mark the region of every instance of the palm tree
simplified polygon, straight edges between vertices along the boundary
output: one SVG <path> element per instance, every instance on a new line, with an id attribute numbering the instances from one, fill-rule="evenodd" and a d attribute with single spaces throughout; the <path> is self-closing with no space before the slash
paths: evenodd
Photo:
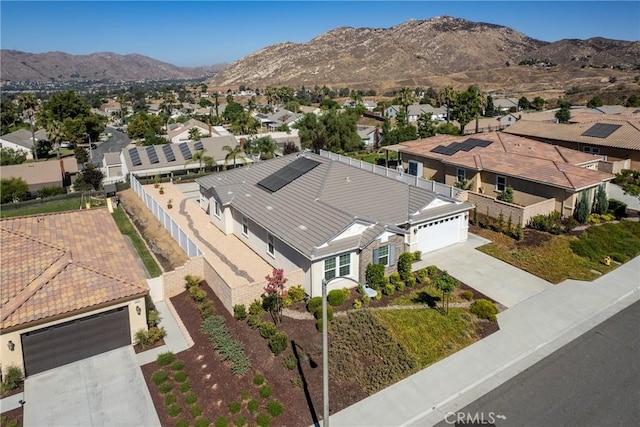
<path id="1" fill-rule="evenodd" d="M 441 102 L 445 103 L 447 107 L 447 116 L 446 120 L 448 124 L 450 120 L 450 105 L 454 97 L 455 93 L 452 86 L 446 86 L 440 91 Z"/>
<path id="2" fill-rule="evenodd" d="M 196 127 L 194 127 L 190 129 L 188 133 L 189 137 L 190 140 L 196 142 L 194 141 L 199 141 L 201 138 L 201 133 L 200 128 Z"/>
<path id="3" fill-rule="evenodd" d="M 30 124 L 31 136 L 33 144 L 34 157 L 36 161 L 38 160 L 37 153 L 37 146 L 35 137 L 35 133 L 33 120 L 35 113 L 35 108 L 37 105 L 37 101 L 33 93 L 24 93 L 19 95 L 18 99 L 18 103 L 22 111 L 24 116 L 28 117 Z"/>
<path id="4" fill-rule="evenodd" d="M 400 102 L 405 108 L 405 113 L 408 118 L 408 107 L 413 103 L 414 99 L 414 92 L 411 88 L 407 87 L 402 87 L 399 92 Z"/>
<path id="5" fill-rule="evenodd" d="M 59 121 L 54 120 L 49 122 L 47 126 L 47 132 L 49 140 L 52 142 L 52 146 L 56 152 L 58 160 L 60 157 L 60 149 L 61 143 L 64 137 L 64 133 L 62 125 Z"/>
<path id="6" fill-rule="evenodd" d="M 208 164 L 212 164 L 214 161 L 214 157 L 205 155 L 207 150 L 203 148 L 194 152 L 192 158 L 185 162 L 185 169 L 188 164 L 193 163 L 197 161 L 199 164 L 199 172 L 202 172 L 203 168 L 202 166 L 203 162 L 207 165 Z"/>
<path id="7" fill-rule="evenodd" d="M 237 145 L 233 148 L 228 145 L 222 147 L 223 150 L 229 152 L 225 157 L 224 167 L 226 168 L 229 162 L 233 160 L 234 169 L 236 166 L 236 159 L 239 157 L 245 166 L 247 163 L 246 156 L 243 147 Z"/>

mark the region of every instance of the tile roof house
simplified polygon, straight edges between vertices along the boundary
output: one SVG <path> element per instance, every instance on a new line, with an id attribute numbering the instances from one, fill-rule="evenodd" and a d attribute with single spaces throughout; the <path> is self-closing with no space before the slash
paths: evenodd
<path id="1" fill-rule="evenodd" d="M 27 159 L 33 159 L 33 155 L 32 151 L 34 144 L 32 138 L 31 131 L 26 129 L 19 129 L 19 130 L 0 136 L 0 148 L 10 148 L 16 150 L 24 151 L 27 155 Z M 44 129 L 38 129 L 34 134 L 36 141 L 41 140 L 47 140 L 47 134 Z"/>
<path id="2" fill-rule="evenodd" d="M 606 118 L 572 124 L 562 124 L 522 120 L 506 129 L 507 133 L 521 136 L 587 153 L 606 156 L 607 160 L 614 161 L 630 159 L 628 168 L 635 169 L 640 168 L 640 118 L 615 120 Z"/>
<path id="3" fill-rule="evenodd" d="M 4 178 L 21 178 L 25 180 L 29 186 L 29 191 L 35 193 L 43 187 L 68 187 L 72 185 L 78 172 L 78 164 L 75 157 L 66 157 L 59 160 L 51 160 L 19 164 L 15 165 L 0 166 L 0 175 Z"/>
<path id="4" fill-rule="evenodd" d="M 138 330 L 146 327 L 145 297 L 149 290 L 143 269 L 106 208 L 97 209 L 13 218 L 0 220 L 0 245 L 2 246 L 0 300 L 0 361 L 3 371 L 12 365 L 21 367 L 27 376 L 132 343 Z"/>
<path id="5" fill-rule="evenodd" d="M 167 134 L 167 138 L 173 143 L 177 143 L 181 142 L 190 141 L 189 132 L 192 128 L 198 128 L 200 131 L 202 137 L 213 136 L 213 131 L 211 126 L 195 119 L 190 119 L 183 123 L 176 123 L 172 125 Z"/>
<path id="6" fill-rule="evenodd" d="M 405 183 L 317 155 L 305 152 L 281 157 L 258 163 L 247 168 L 236 169 L 197 179 L 201 195 L 201 206 L 209 213 L 210 221 L 225 233 L 235 235 L 260 256 L 275 267 L 286 270 L 301 269 L 304 273 L 304 289 L 312 296 L 320 295 L 322 279 L 330 279 L 337 276 L 347 276 L 364 284 L 366 266 L 371 263 L 383 263 L 388 273 L 395 271 L 397 259 L 401 252 L 419 250 L 426 253 L 467 239 L 469 203 L 453 200 Z M 336 279 L 330 284 L 330 288 L 353 287 L 353 282 Z"/>
<path id="7" fill-rule="evenodd" d="M 470 136 L 459 136 L 443 135 L 417 140 L 405 142 L 393 147 L 401 156 L 404 165 L 411 170 L 421 170 L 417 175 L 430 177 L 436 181 L 451 185 L 457 182 L 466 182 L 471 184 L 470 191 L 490 195 L 497 195 L 510 185 L 514 191 L 514 202 L 520 205 L 527 206 L 549 199 L 555 199 L 555 209 L 565 215 L 572 214 L 580 193 L 586 191 L 596 194 L 593 190 L 611 180 L 614 175 L 596 170 L 601 157 L 501 132 L 489 132 Z"/>

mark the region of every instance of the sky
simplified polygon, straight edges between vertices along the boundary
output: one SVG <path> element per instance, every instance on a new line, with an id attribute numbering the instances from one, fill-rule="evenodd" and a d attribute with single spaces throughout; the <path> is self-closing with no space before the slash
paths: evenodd
<path id="1" fill-rule="evenodd" d="M 313 1 L 81 1 L 74 2 L 46 1 L 39 2 L 2 0 L 0 4 L 0 44 L 2 48 L 34 53 L 57 51 L 78 55 L 99 52 L 112 52 L 120 54 L 136 53 L 179 66 L 199 66 L 233 62 L 263 47 L 282 42 L 306 42 L 323 33 L 337 27 L 356 27 L 389 28 L 411 19 L 426 19 L 445 15 L 506 26 L 539 40 L 554 41 L 570 38 L 584 39 L 596 37 L 633 41 L 640 41 L 640 1 L 482 1 L 377 1 L 373 0 Z"/>

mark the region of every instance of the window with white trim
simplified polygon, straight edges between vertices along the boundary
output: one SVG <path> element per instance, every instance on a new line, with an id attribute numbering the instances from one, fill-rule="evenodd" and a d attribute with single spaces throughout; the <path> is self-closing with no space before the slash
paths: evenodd
<path id="1" fill-rule="evenodd" d="M 221 211 L 219 203 L 218 204 L 217 200 L 213 199 L 214 209 L 214 215 L 218 218 L 220 219 L 221 217 Z"/>
<path id="2" fill-rule="evenodd" d="M 501 192 L 505 190 L 507 185 L 507 181 L 506 177 L 498 175 L 497 177 L 496 175 L 496 191 Z"/>
<path id="3" fill-rule="evenodd" d="M 598 147 L 587 146 L 583 146 L 583 152 L 586 153 L 590 154 L 599 155 L 600 153 L 600 148 Z"/>
<path id="4" fill-rule="evenodd" d="M 336 277 L 336 258 L 329 258 L 324 261 L 324 279 L 328 281 L 329 280 L 335 277 Z"/>
<path id="5" fill-rule="evenodd" d="M 389 245 L 387 245 L 379 248 L 378 249 L 378 264 L 381 264 L 385 266 L 389 266 Z"/>
<path id="6" fill-rule="evenodd" d="M 275 256 L 275 252 L 274 237 L 272 234 L 268 233 L 267 234 L 267 251 L 269 255 L 274 256 Z"/>
<path id="7" fill-rule="evenodd" d="M 349 276 L 350 274 L 350 270 L 351 258 L 350 254 L 343 254 L 338 257 L 339 263 L 339 272 L 340 276 Z"/>
<path id="8" fill-rule="evenodd" d="M 242 233 L 244 236 L 248 236 L 248 219 L 246 216 L 242 216 Z"/>
<path id="9" fill-rule="evenodd" d="M 457 182 L 462 183 L 466 181 L 466 170 L 461 168 L 457 168 L 456 174 L 457 178 Z"/>

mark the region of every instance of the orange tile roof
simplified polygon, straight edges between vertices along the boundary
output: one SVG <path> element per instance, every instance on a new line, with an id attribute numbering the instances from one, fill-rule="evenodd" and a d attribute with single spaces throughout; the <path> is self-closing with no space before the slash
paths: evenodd
<path id="1" fill-rule="evenodd" d="M 476 170 L 484 170 L 557 187 L 576 190 L 591 186 L 613 178 L 612 174 L 587 169 L 580 166 L 597 161 L 598 157 L 577 151 L 501 132 L 489 132 L 475 135 L 459 136 L 443 135 L 401 143 L 398 151 L 427 158 L 436 159 L 444 163 Z M 477 146 L 468 151 L 459 151 L 452 155 L 448 155 L 430 151 L 440 145 L 447 146 L 452 143 L 465 141 L 470 138 L 493 142 L 486 147 Z"/>
<path id="2" fill-rule="evenodd" d="M 148 290 L 144 272 L 108 211 L 104 209 L 87 210 L 7 219 L 0 221 L 1 272 L 0 301 L 0 328 L 4 330 L 54 317 L 71 315 L 103 304 L 146 294 Z"/>

